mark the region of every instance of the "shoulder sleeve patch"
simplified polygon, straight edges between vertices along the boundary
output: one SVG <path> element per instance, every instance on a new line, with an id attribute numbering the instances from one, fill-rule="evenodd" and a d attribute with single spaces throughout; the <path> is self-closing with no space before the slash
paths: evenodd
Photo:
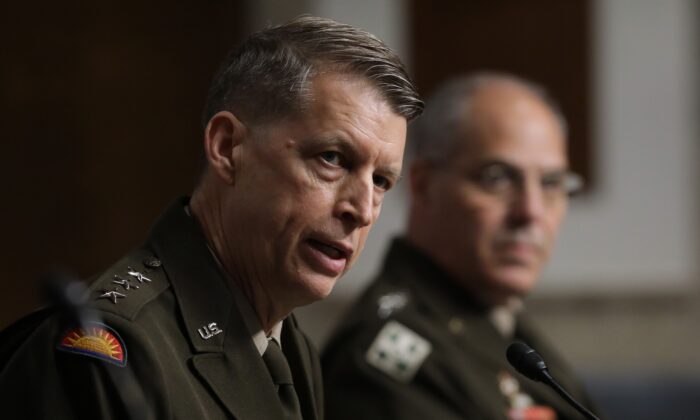
<path id="1" fill-rule="evenodd" d="M 115 364 L 121 367 L 126 366 L 127 360 L 127 355 L 126 348 L 121 338 L 116 331 L 101 323 L 91 322 L 84 326 L 84 328 L 74 328 L 64 334 L 61 338 L 57 346 L 57 350 L 95 358 Z"/>
<path id="2" fill-rule="evenodd" d="M 397 381 L 406 383 L 410 382 L 418 370 L 432 350 L 431 343 L 407 327 L 400 323 L 392 320 L 386 323 L 376 337 L 365 355 L 367 363 L 388 375 Z"/>

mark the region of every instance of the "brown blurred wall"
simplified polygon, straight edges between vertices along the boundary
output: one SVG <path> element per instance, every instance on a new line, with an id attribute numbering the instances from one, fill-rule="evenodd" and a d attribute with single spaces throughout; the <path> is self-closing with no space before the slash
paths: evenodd
<path id="1" fill-rule="evenodd" d="M 244 2 L 134 2 L 102 1 L 77 3 L 51 2 L 5 2 L 0 8 L 0 134 L 4 151 L 0 173 L 4 188 L 0 215 L 3 237 L 0 247 L 0 329 L 39 305 L 37 278 L 52 266 L 64 267 L 86 279 L 144 240 L 148 226 L 172 199 L 190 192 L 199 169 L 201 133 L 199 117 L 212 73 L 227 50 L 247 31 Z"/>
<path id="2" fill-rule="evenodd" d="M 590 0 L 563 1 L 557 0 L 438 0 L 432 1 L 410 0 L 410 42 L 416 82 L 423 95 L 429 95 L 441 82 L 464 73 L 487 70 L 511 73 L 532 80 L 545 87 L 561 108 L 567 119 L 569 131 L 569 158 L 572 169 L 583 176 L 588 190 L 596 183 L 596 168 L 593 159 L 595 142 L 593 138 L 594 122 L 591 116 L 593 98 L 592 18 L 594 3 Z"/>

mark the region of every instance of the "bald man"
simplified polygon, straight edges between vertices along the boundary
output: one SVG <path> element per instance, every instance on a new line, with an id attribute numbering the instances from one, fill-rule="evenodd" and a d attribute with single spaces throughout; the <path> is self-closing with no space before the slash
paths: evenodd
<path id="1" fill-rule="evenodd" d="M 411 198 L 406 235 L 393 241 L 381 273 L 361 297 L 327 347 L 323 360 L 329 418 L 339 419 L 554 419 L 581 418 L 544 384 L 533 383 L 516 374 L 505 359 L 505 350 L 512 341 L 526 341 L 543 355 L 554 377 L 584 404 L 589 402 L 577 380 L 527 319 L 522 309 L 522 299 L 534 288 L 549 257 L 567 209 L 568 196 L 581 183 L 568 169 L 565 119 L 538 86 L 507 74 L 480 74 L 455 80 L 442 87 L 432 98 L 423 117 L 411 130 L 414 152 L 409 175 Z"/>

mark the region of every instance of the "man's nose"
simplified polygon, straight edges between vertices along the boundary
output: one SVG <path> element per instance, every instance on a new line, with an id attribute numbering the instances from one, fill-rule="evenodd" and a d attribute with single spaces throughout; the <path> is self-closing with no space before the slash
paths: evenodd
<path id="1" fill-rule="evenodd" d="M 374 218 L 374 185 L 370 176 L 369 179 L 357 177 L 346 181 L 339 195 L 339 199 L 336 207 L 336 216 L 342 219 L 345 223 L 349 223 L 354 227 L 364 227 L 370 225 Z"/>
<path id="2" fill-rule="evenodd" d="M 511 202 L 510 212 L 513 223 L 519 225 L 525 225 L 530 224 L 540 219 L 545 209 L 545 198 L 541 184 L 537 181 L 533 180 L 529 180 L 522 185 L 520 189 Z"/>

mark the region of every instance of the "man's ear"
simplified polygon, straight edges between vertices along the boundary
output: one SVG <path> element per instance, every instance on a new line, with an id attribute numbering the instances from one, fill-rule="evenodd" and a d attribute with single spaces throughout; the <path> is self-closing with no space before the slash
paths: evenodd
<path id="1" fill-rule="evenodd" d="M 235 175 L 237 163 L 235 157 L 238 151 L 238 148 L 249 134 L 247 127 L 232 113 L 227 111 L 220 111 L 211 118 L 207 125 L 204 135 L 204 150 L 208 164 L 221 179 L 228 184 L 233 184 L 235 181 Z"/>
<path id="2" fill-rule="evenodd" d="M 417 199 L 427 199 L 430 178 L 433 174 L 433 164 L 423 159 L 416 159 L 410 164 L 409 171 L 409 183 L 411 196 Z"/>

